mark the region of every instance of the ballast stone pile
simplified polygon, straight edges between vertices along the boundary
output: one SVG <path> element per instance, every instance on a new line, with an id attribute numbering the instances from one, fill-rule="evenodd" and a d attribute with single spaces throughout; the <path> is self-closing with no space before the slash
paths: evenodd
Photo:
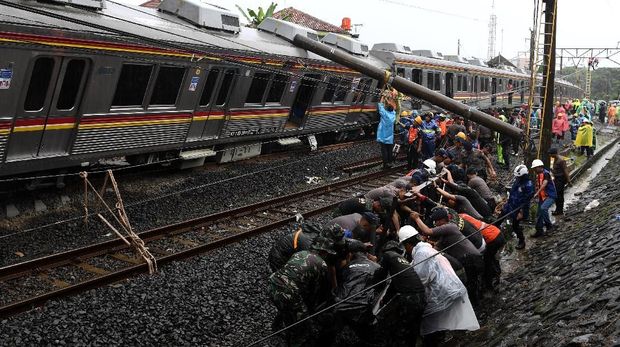
<path id="1" fill-rule="evenodd" d="M 272 234 L 251 239 L 199 257 L 160 268 L 160 273 L 154 276 L 141 276 L 119 285 L 102 288 L 60 301 L 50 303 L 43 309 L 21 314 L 0 322 L 0 346 L 29 345 L 168 345 L 234 346 L 245 345 L 268 332 L 275 309 L 267 302 L 265 278 L 269 275 L 266 254 L 273 240 Z"/>
<path id="2" fill-rule="evenodd" d="M 524 260 L 513 273 L 503 279 L 500 295 L 496 296 L 493 302 L 484 306 L 489 308 L 481 322 L 482 329 L 474 334 L 470 334 L 465 345 L 510 346 L 532 345 L 579 346 L 608 346 L 620 344 L 620 220 L 615 219 L 620 210 L 620 177 L 616 174 L 620 169 L 620 152 L 618 152 L 590 184 L 590 188 L 566 211 L 564 221 L 560 228 L 528 250 Z M 597 198 L 601 204 L 594 209 L 584 212 L 586 206 Z"/>

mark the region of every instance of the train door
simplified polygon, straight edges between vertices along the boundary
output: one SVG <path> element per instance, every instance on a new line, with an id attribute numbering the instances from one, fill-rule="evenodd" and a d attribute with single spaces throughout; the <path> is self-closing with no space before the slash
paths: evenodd
<path id="1" fill-rule="evenodd" d="M 222 67 L 213 67 L 208 71 L 198 104 L 197 110 L 194 114 L 188 137 L 189 141 L 203 140 L 217 138 L 226 119 L 226 112 L 230 93 L 235 84 L 238 73 L 238 69 L 226 69 Z"/>
<path id="2" fill-rule="evenodd" d="M 445 76 L 445 95 L 448 97 L 453 98 L 454 96 L 454 74 L 452 73 L 446 73 Z"/>
<path id="3" fill-rule="evenodd" d="M 285 127 L 286 129 L 297 128 L 302 126 L 307 113 L 308 108 L 310 107 L 317 87 L 317 81 L 323 77 L 318 74 L 305 74 L 303 78 L 299 82 L 299 87 L 297 88 L 297 92 L 293 102 L 291 108 Z"/>
<path id="4" fill-rule="evenodd" d="M 496 103 L 497 95 L 496 97 L 497 91 L 497 80 L 496 78 L 492 78 L 491 87 L 491 104 L 492 106 L 496 105 Z"/>
<path id="5" fill-rule="evenodd" d="M 7 160 L 15 160 L 66 155 L 70 148 L 74 129 L 77 123 L 78 113 L 82 94 L 90 66 L 90 62 L 86 59 L 78 58 L 47 57 L 43 56 L 35 60 L 30 72 L 30 80 L 23 99 L 23 108 L 18 109 L 8 150 Z"/>

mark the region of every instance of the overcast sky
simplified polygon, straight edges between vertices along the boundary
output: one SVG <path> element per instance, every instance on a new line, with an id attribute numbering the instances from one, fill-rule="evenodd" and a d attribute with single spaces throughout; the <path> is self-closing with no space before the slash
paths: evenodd
<path id="1" fill-rule="evenodd" d="M 291 6 L 339 26 L 343 17 L 350 17 L 353 24 L 362 24 L 359 29 L 360 40 L 371 45 L 380 42 L 395 42 L 408 45 L 413 49 L 432 49 L 447 54 L 456 54 L 458 39 L 461 43 L 461 55 L 486 58 L 488 46 L 488 26 L 492 0 L 348 0 L 278 0 L 278 10 Z M 616 47 L 620 38 L 620 0 L 558 0 L 558 28 L 557 47 Z M 496 53 L 501 53 L 509 59 L 516 57 L 518 53 L 529 50 L 529 29 L 532 24 L 533 0 L 496 0 L 495 5 L 495 13 L 497 17 L 497 30 Z M 270 1 L 254 0 L 204 0 L 237 11 L 235 5 L 239 4 L 243 8 L 269 7 Z M 127 3 L 138 4 L 144 0 L 122 0 Z M 620 61 L 620 55 L 615 59 Z"/>

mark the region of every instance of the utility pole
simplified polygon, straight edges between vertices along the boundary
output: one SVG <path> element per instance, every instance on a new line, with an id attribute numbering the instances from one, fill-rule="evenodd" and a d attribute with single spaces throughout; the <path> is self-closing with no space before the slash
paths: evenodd
<path id="1" fill-rule="evenodd" d="M 534 28 L 533 28 L 531 29 L 530 30 L 530 46 L 529 67 L 529 71 L 531 71 L 534 69 L 535 57 L 536 51 L 535 53 L 536 47 L 536 41 L 535 32 L 536 32 Z"/>
<path id="2" fill-rule="evenodd" d="M 461 45 L 460 40 L 459 38 L 457 41 L 457 55 L 460 56 L 460 49 Z"/>
<path id="3" fill-rule="evenodd" d="M 544 163 L 546 167 L 550 167 L 550 160 L 548 152 L 550 148 L 552 139 L 552 134 L 551 130 L 552 126 L 554 102 L 555 59 L 556 41 L 556 20 L 557 0 L 542 0 L 545 4 L 545 25 L 544 48 L 543 89 L 543 93 L 544 97 L 543 101 L 542 126 L 540 137 L 539 150 L 538 155 Z"/>

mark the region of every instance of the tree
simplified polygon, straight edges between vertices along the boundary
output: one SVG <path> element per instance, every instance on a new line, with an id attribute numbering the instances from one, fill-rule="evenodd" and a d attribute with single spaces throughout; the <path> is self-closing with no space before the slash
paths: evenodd
<path id="1" fill-rule="evenodd" d="M 238 4 L 236 6 L 249 23 L 248 26 L 251 27 L 257 27 L 265 18 L 272 17 L 277 6 L 277 3 L 272 2 L 265 12 L 262 7 L 258 7 L 258 12 L 248 8 L 246 13 Z M 289 17 L 288 15 L 281 19 L 285 20 Z"/>

